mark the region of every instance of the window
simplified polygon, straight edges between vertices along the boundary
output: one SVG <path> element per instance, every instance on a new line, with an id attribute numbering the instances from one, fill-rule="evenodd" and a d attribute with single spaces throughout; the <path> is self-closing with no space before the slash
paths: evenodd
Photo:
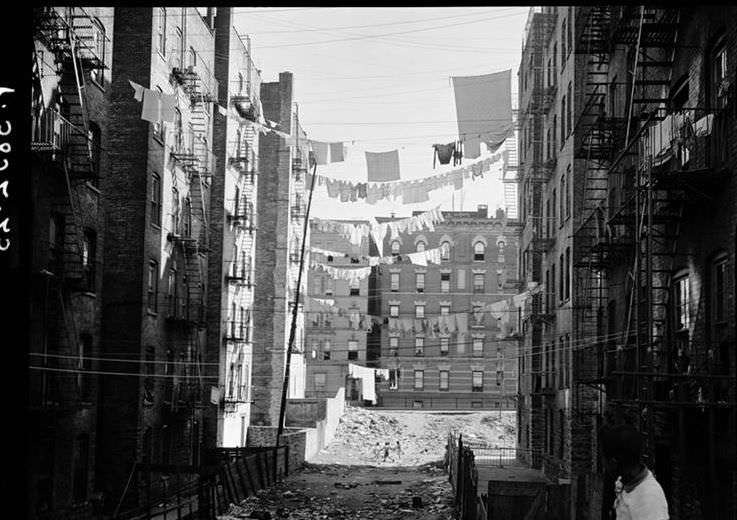
<path id="1" fill-rule="evenodd" d="M 158 50 L 162 55 L 166 56 L 166 43 L 167 17 L 166 8 L 160 7 L 158 15 Z"/>
<path id="2" fill-rule="evenodd" d="M 238 337 L 245 340 L 246 338 L 246 330 L 248 322 L 247 312 L 244 306 L 240 306 L 239 311 L 239 321 L 238 319 L 239 327 L 239 335 Z"/>
<path id="3" fill-rule="evenodd" d="M 457 272 L 457 289 L 462 290 L 466 289 L 465 288 L 465 276 L 466 272 L 465 269 L 458 269 Z"/>
<path id="4" fill-rule="evenodd" d="M 449 352 L 449 338 L 447 337 L 444 337 L 440 338 L 440 355 L 443 356 L 447 356 Z"/>
<path id="5" fill-rule="evenodd" d="M 442 316 L 446 316 L 450 314 L 450 305 L 448 304 L 441 304 L 440 307 L 440 315 Z"/>
<path id="6" fill-rule="evenodd" d="M 555 188 L 553 188 L 552 193 L 552 199 L 551 206 L 552 210 L 551 221 L 551 225 L 554 231 L 554 224 L 557 220 L 557 193 Z"/>
<path id="7" fill-rule="evenodd" d="M 713 107 L 722 108 L 726 106 L 727 98 L 726 92 L 728 73 L 727 49 L 725 37 L 723 35 L 715 45 L 711 54 L 711 74 Z"/>
<path id="8" fill-rule="evenodd" d="M 472 392 L 483 392 L 483 371 L 472 371 Z"/>
<path id="9" fill-rule="evenodd" d="M 567 171 L 568 185 L 566 190 L 565 188 L 565 217 L 566 219 L 570 217 L 571 207 L 571 196 L 570 194 L 572 190 L 572 185 L 573 181 L 571 177 L 572 170 L 570 163 L 567 167 Z M 563 193 L 560 195 L 563 196 Z"/>
<path id="10" fill-rule="evenodd" d="M 547 64 L 547 86 L 552 86 L 553 82 L 552 77 L 551 77 L 553 72 L 552 63 L 551 59 L 549 57 Z"/>
<path id="11" fill-rule="evenodd" d="M 561 304 L 564 299 L 565 293 L 565 277 L 564 275 L 566 267 L 565 265 L 563 252 L 559 256 L 560 275 L 558 281 L 559 285 L 558 294 Z"/>
<path id="12" fill-rule="evenodd" d="M 161 226 L 161 181 L 160 176 L 156 173 L 152 173 L 151 200 L 151 223 L 157 226 Z"/>
<path id="13" fill-rule="evenodd" d="M 181 112 L 179 108 L 175 108 L 174 121 L 174 129 L 175 147 L 176 151 L 181 153 L 185 150 L 185 146 L 183 131 L 182 116 Z M 162 133 L 163 131 L 163 124 L 161 123 Z"/>
<path id="14" fill-rule="evenodd" d="M 573 8 L 569 6 L 568 11 L 568 29 L 567 33 L 568 53 L 570 54 L 573 49 L 573 30 L 574 26 L 573 13 Z"/>
<path id="15" fill-rule="evenodd" d="M 317 387 L 321 387 L 325 386 L 326 382 L 326 374 L 324 373 L 315 373 L 314 377 L 315 381 L 315 386 Z"/>
<path id="16" fill-rule="evenodd" d="M 192 233 L 192 215 L 191 200 L 188 196 L 184 201 L 183 217 L 182 230 L 184 237 L 191 237 Z"/>
<path id="17" fill-rule="evenodd" d="M 558 418 L 559 426 L 559 431 L 558 458 L 562 459 L 564 454 L 564 414 L 563 410 L 559 410 L 559 420 Z"/>
<path id="18" fill-rule="evenodd" d="M 88 334 L 81 334 L 79 340 L 78 347 L 76 383 L 79 397 L 81 402 L 88 402 L 90 399 L 90 379 L 86 372 L 90 370 L 91 366 L 90 358 L 92 355 L 92 336 Z"/>
<path id="19" fill-rule="evenodd" d="M 399 289 L 399 278 L 400 274 L 398 273 L 390 273 L 391 286 L 390 289 L 393 292 L 397 292 Z"/>
<path id="20" fill-rule="evenodd" d="M 325 295 L 328 296 L 332 296 L 333 294 L 334 286 L 334 282 L 332 278 L 328 276 L 324 278 L 325 282 Z"/>
<path id="21" fill-rule="evenodd" d="M 244 78 L 243 74 L 240 71 L 238 74 L 238 95 L 243 95 Z"/>
<path id="22" fill-rule="evenodd" d="M 556 277 L 555 264 L 552 264 L 550 270 L 550 284 L 548 287 L 550 288 L 551 308 L 555 302 L 556 290 L 555 292 L 556 284 Z"/>
<path id="23" fill-rule="evenodd" d="M 166 296 L 167 300 L 167 311 L 169 317 L 176 317 L 177 294 L 176 273 L 176 269 L 171 268 L 169 271 L 167 279 L 167 292 Z"/>
<path id="24" fill-rule="evenodd" d="M 573 103 L 572 88 L 572 84 L 570 81 L 567 88 L 567 111 L 566 115 L 567 123 L 567 131 L 570 135 L 573 131 Z"/>
<path id="25" fill-rule="evenodd" d="M 416 292 L 420 293 L 424 292 L 425 282 L 425 273 L 416 273 Z"/>
<path id="26" fill-rule="evenodd" d="M 316 359 L 319 347 L 319 343 L 317 339 L 312 339 L 310 345 L 311 343 L 311 355 L 312 359 Z"/>
<path id="27" fill-rule="evenodd" d="M 182 31 L 180 27 L 176 27 L 175 32 L 175 44 L 173 60 L 173 67 L 178 68 L 182 68 L 183 46 L 183 38 Z"/>
<path id="28" fill-rule="evenodd" d="M 425 316 L 425 305 L 423 304 L 416 304 L 415 307 L 415 317 L 419 319 L 424 318 Z"/>
<path id="29" fill-rule="evenodd" d="M 675 319 L 676 331 L 686 330 L 690 329 L 691 323 L 690 300 L 690 285 L 688 275 L 684 275 L 676 279 L 674 285 L 674 301 Z"/>
<path id="30" fill-rule="evenodd" d="M 398 388 L 399 370 L 397 369 L 389 369 L 389 389 L 392 390 L 397 390 Z"/>
<path id="31" fill-rule="evenodd" d="M 95 18 L 92 25 L 93 35 L 92 48 L 94 49 L 96 57 L 99 59 L 104 67 L 106 50 L 105 45 L 106 41 L 105 32 L 105 28 L 99 19 Z M 98 67 L 90 69 L 90 75 L 91 79 L 100 85 L 104 85 L 104 68 L 96 68 Z"/>
<path id="32" fill-rule="evenodd" d="M 560 123 L 561 131 L 560 129 L 561 141 L 561 148 L 563 147 L 567 135 L 566 133 L 567 113 L 566 100 L 566 96 L 564 95 L 561 100 L 561 110 L 560 114 L 561 116 Z"/>
<path id="33" fill-rule="evenodd" d="M 472 339 L 472 352 L 474 356 L 482 356 L 483 354 L 483 338 L 477 337 Z"/>
<path id="34" fill-rule="evenodd" d="M 483 242 L 477 241 L 474 245 L 474 261 L 485 261 L 485 251 L 486 247 Z"/>
<path id="35" fill-rule="evenodd" d="M 398 317 L 399 315 L 399 305 L 397 304 L 391 304 L 389 308 L 391 317 Z"/>
<path id="36" fill-rule="evenodd" d="M 147 280 L 147 309 L 155 313 L 157 310 L 157 302 L 158 280 L 158 263 L 154 260 L 150 260 L 148 267 Z"/>
<path id="37" fill-rule="evenodd" d="M 440 370 L 439 373 L 439 390 L 444 391 L 448 391 L 449 389 L 449 371 L 445 370 Z"/>
<path id="38" fill-rule="evenodd" d="M 474 293 L 484 293 L 485 289 L 485 275 L 482 273 L 476 273 L 473 275 L 474 287 Z"/>
<path id="39" fill-rule="evenodd" d="M 449 293 L 450 289 L 450 273 L 441 273 L 440 284 L 440 292 L 443 293 Z"/>
<path id="40" fill-rule="evenodd" d="M 552 133 L 552 156 L 554 159 L 557 155 L 557 114 L 553 114 Z"/>
<path id="41" fill-rule="evenodd" d="M 424 354 L 424 337 L 422 336 L 418 336 L 416 337 L 415 338 L 415 356 L 423 356 Z"/>
<path id="42" fill-rule="evenodd" d="M 551 156 L 551 129 L 549 128 L 547 129 L 546 138 L 546 159 L 550 160 Z"/>
<path id="43" fill-rule="evenodd" d="M 348 340 L 348 360 L 357 360 L 358 358 L 358 341 L 356 340 Z"/>
<path id="44" fill-rule="evenodd" d="M 62 265 L 62 260 L 64 245 L 64 217 L 60 214 L 56 213 L 51 216 L 49 224 L 49 263 L 48 268 L 50 272 L 57 274 L 61 273 Z"/>
<path id="45" fill-rule="evenodd" d="M 100 127 L 94 122 L 89 122 L 88 139 L 91 144 L 91 161 L 93 169 L 91 183 L 96 186 L 98 184 L 97 180 L 100 174 L 101 158 L 102 136 Z"/>
<path id="46" fill-rule="evenodd" d="M 446 241 L 445 241 L 441 243 L 440 249 L 441 261 L 449 261 L 450 259 L 450 243 Z"/>
<path id="47" fill-rule="evenodd" d="M 723 256 L 716 259 L 712 265 L 712 281 L 711 285 L 712 289 L 712 310 L 711 314 L 713 324 L 718 325 L 727 321 L 727 294 L 728 294 L 726 282 L 727 278 L 727 257 Z"/>
<path id="48" fill-rule="evenodd" d="M 194 48 L 192 47 L 191 46 L 189 50 L 187 64 L 189 68 L 193 68 L 196 67 L 197 63 L 197 54 Z"/>
<path id="49" fill-rule="evenodd" d="M 359 296 L 360 294 L 360 281 L 356 279 L 355 280 L 351 280 L 349 283 L 349 295 L 352 296 Z"/>
<path id="50" fill-rule="evenodd" d="M 323 360 L 330 360 L 331 358 L 331 341 L 327 339 L 323 340 L 322 357 Z"/>
<path id="51" fill-rule="evenodd" d="M 560 189 L 559 220 L 558 224 L 561 228 L 564 224 L 565 206 L 566 179 L 565 172 L 561 177 L 560 182 Z"/>
<path id="52" fill-rule="evenodd" d="M 82 502 L 86 500 L 88 496 L 89 474 L 89 434 L 81 434 L 76 437 L 75 442 L 74 458 L 73 481 L 72 485 L 73 489 L 74 502 Z"/>
<path id="53" fill-rule="evenodd" d="M 180 218 L 179 193 L 177 188 L 172 188 L 172 199 L 171 226 L 171 232 L 177 235 L 180 231 Z"/>
<path id="54" fill-rule="evenodd" d="M 567 52 L 566 41 L 567 43 L 567 23 L 565 19 L 562 22 L 560 35 L 561 47 L 561 70 L 565 67 Z"/>
<path id="55" fill-rule="evenodd" d="M 96 283 L 96 231 L 89 229 L 85 229 L 83 234 L 82 251 L 82 268 L 84 277 L 85 289 L 91 292 L 95 292 L 96 288 L 95 281 Z"/>
<path id="56" fill-rule="evenodd" d="M 570 247 L 567 247 L 565 257 L 565 298 L 567 301 L 570 297 L 571 282 L 570 278 L 571 270 L 571 266 Z"/>
<path id="57" fill-rule="evenodd" d="M 397 239 L 391 243 L 391 252 L 393 256 L 395 256 L 399 255 L 400 251 L 400 243 Z"/>
<path id="58" fill-rule="evenodd" d="M 424 371 L 422 370 L 415 370 L 414 373 L 414 389 L 417 390 L 422 390 L 424 387 Z"/>
<path id="59" fill-rule="evenodd" d="M 399 338 L 395 336 L 393 336 L 389 338 L 389 345 L 390 349 L 389 351 L 389 355 L 393 357 L 397 357 L 398 355 L 399 342 Z"/>
<path id="60" fill-rule="evenodd" d="M 416 252 L 421 252 L 425 251 L 426 247 L 426 246 L 425 242 L 421 241 L 421 240 L 417 242 L 416 247 Z"/>
<path id="61" fill-rule="evenodd" d="M 557 47 L 557 42 L 555 42 L 553 48 L 552 56 L 553 62 L 553 71 L 556 72 L 558 60 L 557 59 L 558 52 Z M 553 84 L 557 84 L 557 74 L 553 74 Z"/>

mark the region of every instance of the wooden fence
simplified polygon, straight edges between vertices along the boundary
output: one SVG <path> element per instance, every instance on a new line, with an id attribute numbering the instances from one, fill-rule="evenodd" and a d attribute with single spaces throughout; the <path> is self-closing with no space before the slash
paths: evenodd
<path id="1" fill-rule="evenodd" d="M 478 472 L 476 468 L 473 451 L 468 447 L 464 445 L 462 434 L 457 434 L 450 432 L 448 436 L 446 466 L 454 493 L 456 506 L 459 520 L 486 520 L 487 516 L 486 509 L 486 496 L 478 496 Z"/>

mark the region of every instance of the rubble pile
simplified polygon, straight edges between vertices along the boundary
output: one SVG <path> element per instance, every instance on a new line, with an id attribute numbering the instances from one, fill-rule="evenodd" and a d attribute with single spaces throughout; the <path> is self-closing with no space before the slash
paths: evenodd
<path id="1" fill-rule="evenodd" d="M 334 440 L 314 458 L 313 462 L 328 463 L 382 465 L 395 466 L 413 466 L 443 459 L 449 430 L 461 432 L 465 439 L 505 447 L 514 447 L 516 419 L 513 412 L 436 413 L 426 413 L 394 411 L 385 411 L 367 408 L 348 407 L 338 426 Z"/>
<path id="2" fill-rule="evenodd" d="M 267 520 L 330 519 L 371 519 L 382 520 L 415 519 L 450 520 L 455 517 L 452 492 L 447 475 L 438 465 L 427 465 L 409 470 L 392 471 L 365 467 L 356 469 L 333 465 L 307 465 L 297 476 L 278 483 L 237 505 L 231 504 L 227 513 L 217 516 L 218 520 L 233 520 L 247 518 Z"/>

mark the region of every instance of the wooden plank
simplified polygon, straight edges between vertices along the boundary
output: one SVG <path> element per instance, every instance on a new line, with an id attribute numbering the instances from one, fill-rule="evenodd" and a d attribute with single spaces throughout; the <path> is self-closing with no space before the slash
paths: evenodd
<path id="1" fill-rule="evenodd" d="M 243 458 L 237 458 L 235 465 L 235 469 L 238 474 L 242 487 L 245 497 L 251 496 L 255 494 L 255 491 L 250 481 L 249 475 L 247 473 L 247 469 Z"/>

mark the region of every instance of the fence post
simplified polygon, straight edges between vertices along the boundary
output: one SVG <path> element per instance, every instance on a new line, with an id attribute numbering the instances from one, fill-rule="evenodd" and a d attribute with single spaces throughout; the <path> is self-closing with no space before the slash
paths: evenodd
<path id="1" fill-rule="evenodd" d="M 462 434 L 459 434 L 458 441 L 458 454 L 456 468 L 457 489 L 456 502 L 459 502 L 458 498 L 461 496 L 462 490 L 462 483 L 463 463 L 462 459 L 463 451 L 463 447 Z"/>

